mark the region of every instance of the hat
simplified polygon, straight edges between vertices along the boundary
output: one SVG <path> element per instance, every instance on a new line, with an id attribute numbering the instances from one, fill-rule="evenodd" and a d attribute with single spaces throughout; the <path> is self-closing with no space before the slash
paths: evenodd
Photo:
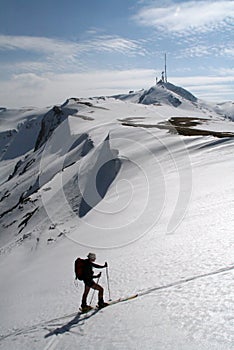
<path id="1" fill-rule="evenodd" d="M 95 260 L 96 258 L 96 254 L 94 253 L 89 253 L 87 257 L 92 260 Z"/>

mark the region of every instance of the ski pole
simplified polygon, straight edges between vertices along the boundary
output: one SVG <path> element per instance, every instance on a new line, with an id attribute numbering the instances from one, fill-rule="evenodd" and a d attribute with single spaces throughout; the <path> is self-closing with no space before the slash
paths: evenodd
<path id="1" fill-rule="evenodd" d="M 89 305 L 91 305 L 94 297 L 95 292 L 95 288 L 93 291 Z M 101 276 L 99 278 L 98 276 L 97 284 L 98 284 Z"/>
<path id="2" fill-rule="evenodd" d="M 106 273 L 107 281 L 109 296 L 109 301 L 111 301 L 110 289 L 109 276 L 108 266 L 106 266 Z"/>

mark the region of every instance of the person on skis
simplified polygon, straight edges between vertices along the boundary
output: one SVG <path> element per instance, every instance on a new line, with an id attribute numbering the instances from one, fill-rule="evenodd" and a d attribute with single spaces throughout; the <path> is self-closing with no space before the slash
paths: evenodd
<path id="1" fill-rule="evenodd" d="M 91 288 L 98 291 L 98 308 L 102 308 L 108 305 L 108 303 L 105 303 L 103 299 L 104 290 L 103 287 L 93 281 L 94 278 L 99 278 L 101 275 L 101 271 L 98 275 L 94 275 L 93 270 L 93 268 L 99 268 L 97 269 L 105 268 L 108 266 L 106 261 L 104 265 L 99 265 L 94 263 L 96 259 L 96 255 L 93 253 L 89 253 L 87 257 L 84 261 L 83 273 L 84 291 L 82 298 L 82 302 L 81 307 L 82 311 L 88 311 L 92 307 L 87 305 L 87 297 Z"/>

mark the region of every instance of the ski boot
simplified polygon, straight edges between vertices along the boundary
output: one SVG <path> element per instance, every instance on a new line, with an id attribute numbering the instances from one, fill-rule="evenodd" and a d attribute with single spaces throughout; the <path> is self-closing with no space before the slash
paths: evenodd
<path id="1" fill-rule="evenodd" d="M 93 307 L 88 305 L 82 305 L 80 309 L 82 313 L 85 313 L 93 309 Z"/>
<path id="2" fill-rule="evenodd" d="M 103 298 L 101 298 L 98 303 L 98 308 L 101 309 L 109 305 L 108 303 L 104 302 Z"/>

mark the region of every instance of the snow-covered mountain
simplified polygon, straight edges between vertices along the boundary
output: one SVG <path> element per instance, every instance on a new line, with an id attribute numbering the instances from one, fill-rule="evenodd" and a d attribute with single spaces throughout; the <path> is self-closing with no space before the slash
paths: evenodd
<path id="1" fill-rule="evenodd" d="M 232 343 L 231 301 L 233 297 L 231 286 L 234 266 L 232 250 L 233 204 L 233 181 L 234 103 L 214 104 L 199 100 L 186 90 L 169 83 L 160 82 L 148 90 L 131 91 L 127 94 L 86 98 L 70 98 L 59 106 L 40 109 L 0 110 L 0 228 L 1 324 L 0 349 L 42 349 L 61 349 L 82 347 L 86 349 L 231 349 Z M 95 251 L 99 261 L 109 261 L 111 295 L 112 299 L 138 294 L 137 298 L 88 315 L 77 314 L 82 294 L 82 282 L 74 286 L 73 263 L 77 256 L 86 256 L 89 251 Z M 99 282 L 106 288 L 106 300 L 108 296 L 105 272 Z"/>

